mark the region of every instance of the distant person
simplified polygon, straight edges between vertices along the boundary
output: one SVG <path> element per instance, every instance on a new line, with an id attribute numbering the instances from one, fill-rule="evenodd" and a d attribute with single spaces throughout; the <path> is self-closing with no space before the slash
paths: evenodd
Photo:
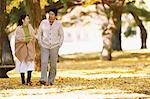
<path id="1" fill-rule="evenodd" d="M 16 62 L 16 66 L 15 70 L 18 72 L 20 72 L 21 76 L 21 80 L 23 85 L 32 85 L 31 78 L 32 71 L 34 70 L 34 66 L 35 66 L 34 62 L 35 58 L 35 32 L 32 26 L 31 27 L 29 16 L 25 14 L 21 16 L 18 22 L 18 26 L 16 30 L 15 45 L 15 55 L 17 58 Z M 27 71 L 27 80 L 25 83 L 25 74 Z"/>
<path id="2" fill-rule="evenodd" d="M 49 19 L 45 19 L 41 21 L 38 31 L 39 32 L 38 39 L 41 49 L 41 75 L 40 84 L 45 85 L 47 81 L 48 83 L 48 85 L 53 85 L 54 83 L 55 78 L 56 74 L 57 63 L 58 55 L 59 48 L 60 48 L 63 42 L 64 36 L 64 32 L 62 26 L 62 24 L 56 19 L 57 13 L 57 8 L 52 8 L 51 10 L 50 8 L 49 15 Z M 50 58 L 50 69 L 49 71 L 48 69 L 49 73 L 47 77 L 47 72 L 48 62 Z"/>

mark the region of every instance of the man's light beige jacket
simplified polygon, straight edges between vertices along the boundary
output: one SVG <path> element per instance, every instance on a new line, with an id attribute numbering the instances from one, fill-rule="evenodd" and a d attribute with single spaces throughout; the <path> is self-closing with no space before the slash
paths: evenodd
<path id="1" fill-rule="evenodd" d="M 64 33 L 61 23 L 57 20 L 56 19 L 52 25 L 51 26 L 48 19 L 45 19 L 41 21 L 38 31 L 38 39 L 39 43 L 42 47 L 50 49 L 58 46 L 61 46 L 63 42 L 64 38 Z"/>

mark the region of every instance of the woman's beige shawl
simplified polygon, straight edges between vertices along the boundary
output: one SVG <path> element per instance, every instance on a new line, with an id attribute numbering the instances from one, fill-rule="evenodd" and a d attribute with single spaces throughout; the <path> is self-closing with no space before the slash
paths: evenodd
<path id="1" fill-rule="evenodd" d="M 32 37 L 32 39 L 28 42 L 25 41 L 25 37 L 24 32 L 22 26 L 18 26 L 16 30 L 15 45 L 15 55 L 19 60 L 19 61 L 23 62 L 22 61 L 28 62 L 29 61 L 34 61 L 35 57 L 35 32 L 32 26 L 29 24 L 28 26 L 30 33 Z"/>

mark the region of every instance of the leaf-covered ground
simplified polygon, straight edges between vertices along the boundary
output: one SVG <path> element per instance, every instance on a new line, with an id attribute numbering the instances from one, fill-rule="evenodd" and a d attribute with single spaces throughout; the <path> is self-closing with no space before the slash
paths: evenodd
<path id="1" fill-rule="evenodd" d="M 22 98 L 26 99 L 27 97 L 40 98 L 44 98 L 48 97 L 55 98 L 63 99 L 61 98 L 68 99 L 88 99 L 111 98 L 132 98 L 137 99 L 146 98 L 150 98 L 150 61 L 149 50 L 140 50 L 138 51 L 134 51 L 113 52 L 112 57 L 113 55 L 113 60 L 111 61 L 104 61 L 100 60 L 100 53 L 89 53 L 85 54 L 79 53 L 80 54 L 67 55 L 63 56 L 58 64 L 58 69 L 57 76 L 55 81 L 55 85 L 51 86 L 43 86 L 37 85 L 40 76 L 40 72 L 34 72 L 32 78 L 33 86 L 29 86 L 21 85 L 20 79 L 20 75 L 14 71 L 10 71 L 8 74 L 10 78 L 2 79 L 0 79 L 0 97 L 7 98 L 15 99 L 18 98 Z"/>

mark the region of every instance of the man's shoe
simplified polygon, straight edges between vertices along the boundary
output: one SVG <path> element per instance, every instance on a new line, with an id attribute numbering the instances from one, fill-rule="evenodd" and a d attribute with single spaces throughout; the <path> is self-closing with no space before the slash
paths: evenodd
<path id="1" fill-rule="evenodd" d="M 41 85 L 46 85 L 46 82 L 44 81 L 39 81 Z"/>
<path id="2" fill-rule="evenodd" d="M 51 86 L 54 84 L 52 83 L 47 84 L 50 86 Z"/>

